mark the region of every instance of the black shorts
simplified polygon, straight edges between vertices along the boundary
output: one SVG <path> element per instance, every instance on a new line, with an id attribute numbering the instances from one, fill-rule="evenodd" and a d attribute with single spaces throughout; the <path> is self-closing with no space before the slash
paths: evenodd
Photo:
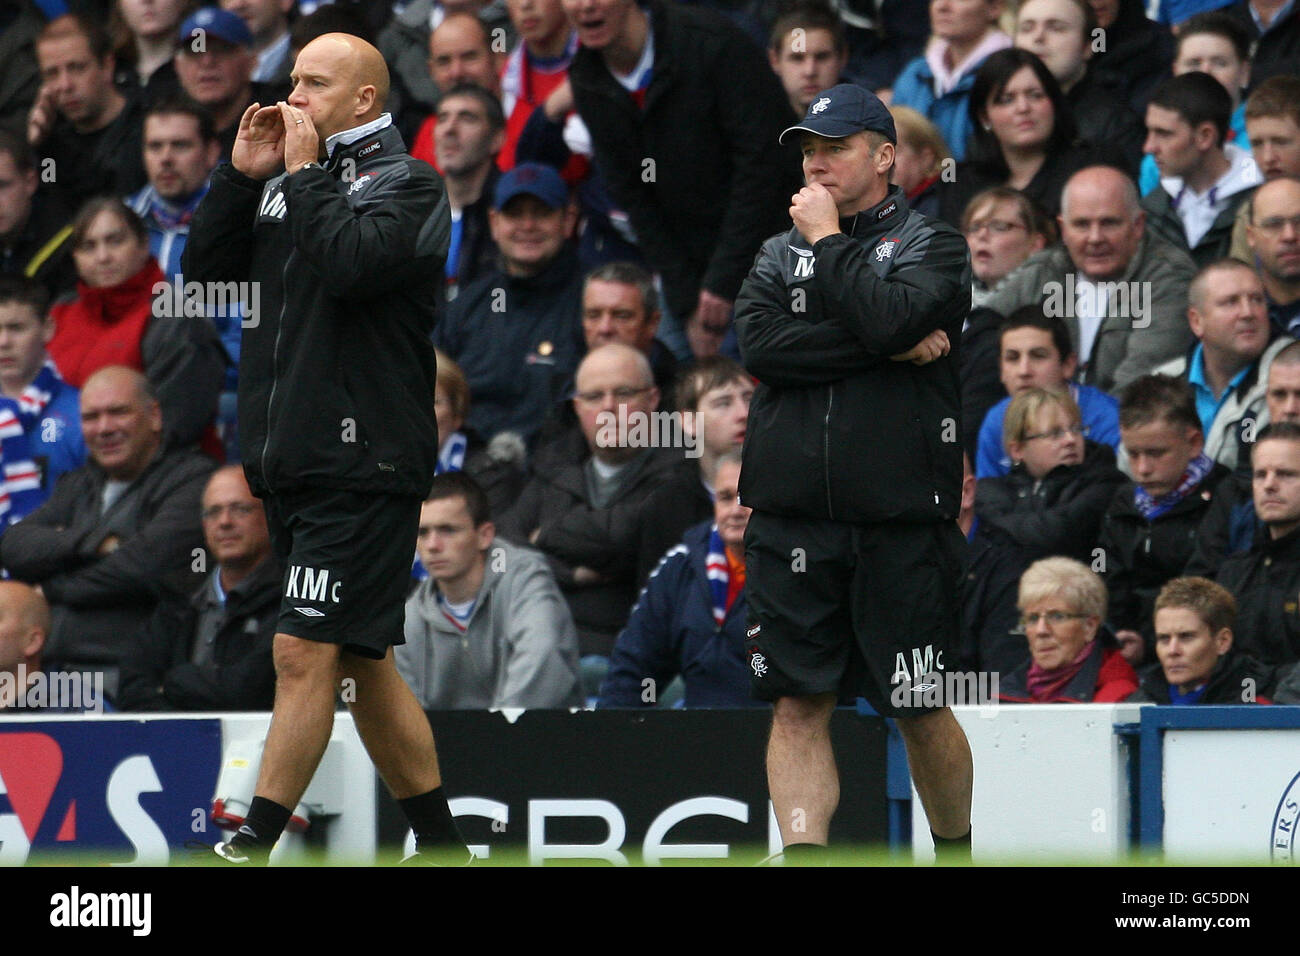
<path id="1" fill-rule="evenodd" d="M 956 667 L 961 617 L 959 594 L 964 542 L 955 522 L 923 523 L 886 522 L 863 524 L 789 518 L 753 512 L 745 535 L 748 620 L 746 647 L 754 696 L 763 700 L 834 693 L 842 699 L 863 696 L 884 716 L 912 717 L 934 708 L 936 695 L 910 692 L 927 676 Z"/>
<path id="2" fill-rule="evenodd" d="M 390 646 L 404 643 L 404 610 L 417 538 L 421 501 L 418 497 L 362 493 L 315 488 L 268 496 L 264 503 L 273 550 L 286 567 L 277 631 L 304 639 L 342 645 L 343 649 L 372 659 L 383 659 Z"/>

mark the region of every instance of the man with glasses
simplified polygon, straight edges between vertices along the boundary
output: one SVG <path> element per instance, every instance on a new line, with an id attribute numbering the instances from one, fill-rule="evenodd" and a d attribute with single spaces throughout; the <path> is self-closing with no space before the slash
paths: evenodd
<path id="1" fill-rule="evenodd" d="M 578 215 L 565 184 L 554 168 L 527 162 L 501 177 L 496 187 L 488 224 L 500 254 L 500 264 L 464 287 L 449 305 L 446 318 L 435 329 L 433 342 L 460 365 L 471 387 L 468 423 L 486 442 L 505 430 L 516 433 L 531 443 L 585 350 L 580 320 L 582 283 L 577 257 L 569 242 Z"/>
<path id="2" fill-rule="evenodd" d="M 271 710 L 274 701 L 275 673 L 272 658 L 272 643 L 276 628 L 283 566 L 272 554 L 264 509 L 249 489 L 241 466 L 229 465 L 215 471 L 203 492 L 201 515 L 206 546 L 205 562 L 215 565 L 195 593 L 162 600 L 123 666 L 118 705 L 121 710 L 228 711 L 235 710 Z"/>
<path id="3" fill-rule="evenodd" d="M 1003 419 L 1013 396 L 1036 387 L 1058 392 L 1068 391 L 1080 409 L 1089 437 L 1118 450 L 1120 439 L 1117 401 L 1105 392 L 1072 382 L 1077 363 L 1067 327 L 1059 317 L 1044 314 L 1040 306 L 1028 306 L 1014 312 L 1000 327 L 999 365 L 1002 383 L 1008 394 L 987 413 L 980 429 L 975 471 L 977 479 L 1009 474 L 1012 463 L 1003 443 Z"/>
<path id="4" fill-rule="evenodd" d="M 616 636 L 625 624 L 636 595 L 635 572 L 643 510 L 652 492 L 669 480 L 682 454 L 680 447 L 662 447 L 665 436 L 672 444 L 672 430 L 666 434 L 656 413 L 660 401 L 648 361 L 643 352 L 619 342 L 593 348 L 578 367 L 573 405 L 586 443 L 581 460 L 572 458 L 556 445 L 545 446 L 535 458 L 532 476 L 515 505 L 502 516 L 496 527 L 502 537 L 537 548 L 546 555 L 575 620 L 583 663 L 587 696 L 595 696 Z"/>
<path id="5" fill-rule="evenodd" d="M 1300 327 L 1300 179 L 1286 176 L 1268 181 L 1258 189 L 1250 201 L 1246 233 L 1253 260 L 1266 293 L 1269 318 L 1274 328 L 1294 335 Z"/>

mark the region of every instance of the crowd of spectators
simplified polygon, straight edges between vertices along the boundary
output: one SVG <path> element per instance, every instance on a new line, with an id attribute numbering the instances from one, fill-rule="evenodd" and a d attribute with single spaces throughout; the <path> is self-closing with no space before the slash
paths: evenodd
<path id="1" fill-rule="evenodd" d="M 731 326 L 734 301 L 762 241 L 788 227 L 790 198 L 801 182 L 798 137 L 777 139 L 839 81 L 871 87 L 889 104 L 898 132 L 894 195 L 963 232 L 971 252 L 973 305 L 957 349 L 964 416 L 941 440 L 961 442 L 967 463 L 958 523 L 967 538 L 961 668 L 999 674 L 1004 702 L 1149 701 L 1165 704 L 1300 702 L 1300 46 L 1300 9 L 1274 0 L 1209 0 L 1181 21 L 1165 7 L 1151 20 L 1138 0 L 901 0 L 869 16 L 818 0 L 409 0 L 323 3 L 282 0 L 0 0 L 0 567 L 0 669 L 102 672 L 112 705 L 123 710 L 267 709 L 273 700 L 272 634 L 283 569 L 272 555 L 264 516 L 239 467 L 237 395 L 241 325 L 259 320 L 256 290 L 193 293 L 181 265 L 191 220 L 249 105 L 291 98 L 296 52 L 320 34 L 349 31 L 377 45 L 390 69 L 388 108 L 412 155 L 440 172 L 452 218 L 449 249 L 436 300 L 438 474 L 412 535 L 412 587 L 398 666 L 426 708 L 748 706 L 744 537 L 749 515 L 737 492 L 750 401 L 763 376 L 747 369 Z"/>

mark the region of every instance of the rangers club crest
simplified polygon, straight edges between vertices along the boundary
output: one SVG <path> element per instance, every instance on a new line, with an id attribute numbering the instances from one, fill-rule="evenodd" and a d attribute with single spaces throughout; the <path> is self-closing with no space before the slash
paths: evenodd
<path id="1" fill-rule="evenodd" d="M 822 97 L 810 107 L 810 113 L 814 114 L 818 114 L 827 109 L 830 104 L 830 97 Z"/>

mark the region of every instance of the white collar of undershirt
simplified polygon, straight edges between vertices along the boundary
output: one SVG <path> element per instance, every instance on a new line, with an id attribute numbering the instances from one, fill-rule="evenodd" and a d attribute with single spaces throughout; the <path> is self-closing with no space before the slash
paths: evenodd
<path id="1" fill-rule="evenodd" d="M 377 119 L 365 124 L 334 134 L 326 139 L 327 155 L 331 157 L 333 152 L 337 147 L 350 144 L 392 125 L 392 115 L 386 112 Z"/>

